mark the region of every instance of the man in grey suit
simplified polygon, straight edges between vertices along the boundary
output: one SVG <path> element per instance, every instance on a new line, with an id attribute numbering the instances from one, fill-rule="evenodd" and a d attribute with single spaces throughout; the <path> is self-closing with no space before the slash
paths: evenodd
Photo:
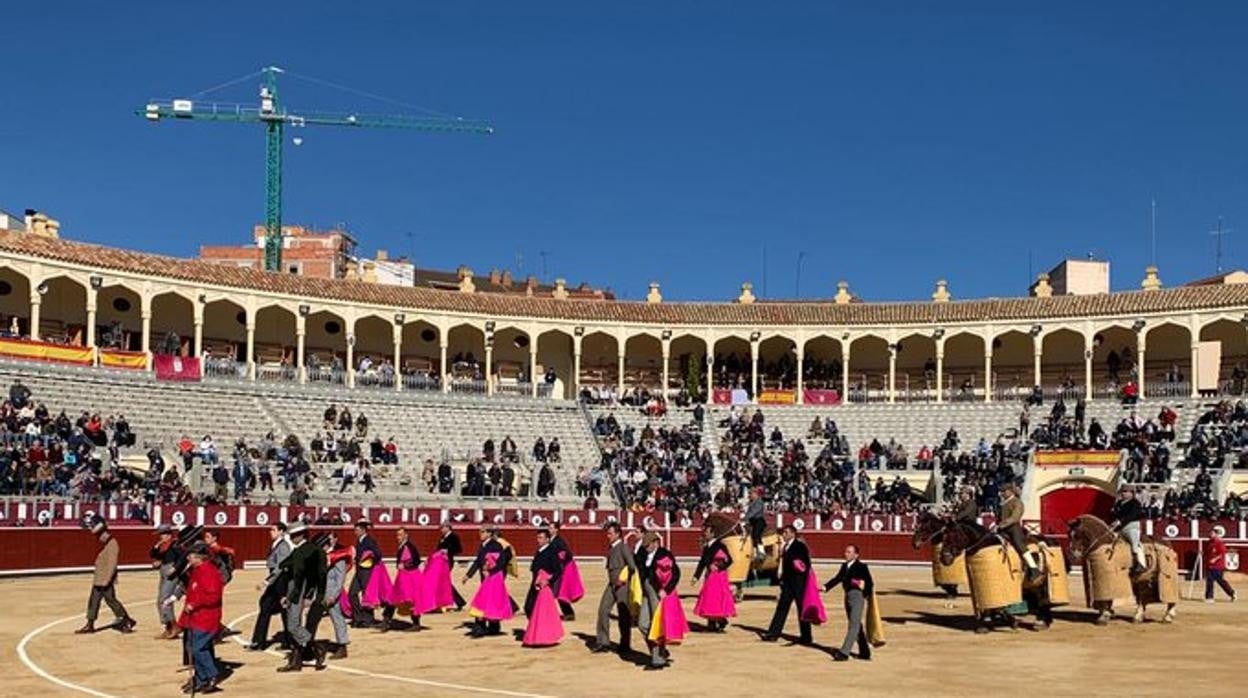
<path id="1" fill-rule="evenodd" d="M 281 600 L 287 591 L 287 581 L 279 567 L 282 561 L 290 554 L 291 548 L 290 542 L 286 535 L 287 528 L 284 523 L 278 522 L 269 526 L 271 547 L 266 560 L 267 577 L 256 588 L 262 592 L 259 602 L 259 608 L 250 644 L 245 647 L 249 650 L 264 650 L 268 644 L 269 623 L 273 615 L 282 613 Z M 289 640 L 285 617 L 283 613 L 283 646 L 288 645 Z"/>
<path id="2" fill-rule="evenodd" d="M 336 659 L 344 659 L 348 657 L 347 647 L 349 643 L 348 624 L 340 604 L 340 597 L 346 584 L 351 562 L 351 550 L 339 545 L 336 534 L 329 532 L 318 535 L 315 544 L 325 550 L 329 564 L 327 573 L 324 600 L 325 613 L 329 616 L 334 631 L 336 648 L 329 658 Z"/>
<path id="3" fill-rule="evenodd" d="M 599 603 L 596 631 L 596 641 L 592 651 L 597 652 L 610 652 L 610 616 L 613 610 L 617 613 L 620 636 L 618 647 L 620 655 L 630 652 L 630 639 L 632 620 L 629 598 L 629 578 L 638 572 L 632 551 L 623 542 L 620 526 L 613 521 L 604 526 L 609 546 L 606 557 L 607 577 L 607 585 Z"/>

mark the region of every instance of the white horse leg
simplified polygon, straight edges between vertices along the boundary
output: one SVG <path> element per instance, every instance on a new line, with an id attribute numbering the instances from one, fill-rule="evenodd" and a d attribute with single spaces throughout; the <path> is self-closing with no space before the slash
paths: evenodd
<path id="1" fill-rule="evenodd" d="M 1161 622 L 1166 623 L 1170 623 L 1174 621 L 1177 614 L 1177 604 L 1172 603 L 1167 605 L 1167 609 L 1163 617 Z"/>
<path id="2" fill-rule="evenodd" d="M 1137 603 L 1136 611 L 1132 618 L 1132 623 L 1141 623 L 1144 621 L 1145 617 L 1146 606 L 1141 603 Z"/>

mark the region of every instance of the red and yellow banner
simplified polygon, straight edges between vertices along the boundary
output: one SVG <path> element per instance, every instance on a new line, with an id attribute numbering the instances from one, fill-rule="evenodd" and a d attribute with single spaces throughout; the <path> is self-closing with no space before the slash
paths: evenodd
<path id="1" fill-rule="evenodd" d="M 1113 467 L 1118 465 L 1120 458 L 1119 451 L 1081 450 L 1057 450 L 1055 451 L 1040 451 L 1035 454 L 1035 464 L 1040 467 Z"/>
<path id="2" fill-rule="evenodd" d="M 792 390 L 787 390 L 769 389 L 760 392 L 757 400 L 758 404 L 784 405 L 796 403 L 796 393 Z"/>
<path id="3" fill-rule="evenodd" d="M 0 355 L 24 359 L 79 364 L 90 364 L 92 360 L 92 353 L 89 348 L 77 346 L 69 346 L 26 340 L 6 338 L 0 340 Z"/>
<path id="4" fill-rule="evenodd" d="M 108 367 L 130 369 L 145 369 L 147 365 L 146 360 L 146 355 L 141 352 L 127 352 L 101 349 L 100 352 L 100 365 Z"/>

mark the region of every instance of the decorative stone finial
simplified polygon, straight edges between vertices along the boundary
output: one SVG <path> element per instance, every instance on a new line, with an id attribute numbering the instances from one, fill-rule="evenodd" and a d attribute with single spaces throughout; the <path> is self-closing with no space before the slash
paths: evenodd
<path id="1" fill-rule="evenodd" d="M 752 291 L 752 283 L 748 282 L 741 283 L 741 291 L 739 296 L 737 302 L 741 304 L 751 304 L 755 302 L 756 298 Z"/>
<path id="2" fill-rule="evenodd" d="M 1158 290 L 1162 287 L 1162 283 L 1158 275 L 1159 269 L 1154 265 L 1149 265 L 1145 271 L 1145 276 L 1141 284 L 1141 288 L 1146 291 L 1154 291 Z"/>
<path id="3" fill-rule="evenodd" d="M 1037 278 L 1032 290 L 1032 295 L 1041 298 L 1050 298 L 1053 294 L 1053 289 L 1049 282 L 1049 273 L 1040 273 Z"/>
<path id="4" fill-rule="evenodd" d="M 649 285 L 649 290 L 646 299 L 646 303 L 656 304 L 662 302 L 662 296 L 660 292 L 660 286 L 658 282 L 651 282 Z"/>
<path id="5" fill-rule="evenodd" d="M 552 297 L 561 300 L 569 298 L 569 294 L 566 288 L 566 279 L 562 278 L 557 278 L 555 281 L 555 286 L 552 292 Z"/>
<path id="6" fill-rule="evenodd" d="M 948 282 L 944 279 L 939 279 L 936 283 L 936 288 L 932 295 L 933 302 L 940 303 L 945 303 L 949 301 L 951 297 L 948 291 Z"/>
<path id="7" fill-rule="evenodd" d="M 468 266 L 460 266 L 457 271 L 459 282 L 459 291 L 463 293 L 475 293 L 475 286 L 473 282 L 473 272 Z"/>
<path id="8" fill-rule="evenodd" d="M 834 302 L 837 304 L 849 304 L 852 300 L 852 296 L 849 291 L 849 285 L 847 281 L 842 280 L 837 283 L 837 292 L 834 298 Z"/>

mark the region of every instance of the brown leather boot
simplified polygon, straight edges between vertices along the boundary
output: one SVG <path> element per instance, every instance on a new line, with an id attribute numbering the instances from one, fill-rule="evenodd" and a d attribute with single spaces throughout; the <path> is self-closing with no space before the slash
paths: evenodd
<path id="1" fill-rule="evenodd" d="M 298 672 L 302 671 L 302 650 L 297 645 L 287 654 L 287 663 L 275 670 L 278 672 Z"/>
<path id="2" fill-rule="evenodd" d="M 334 652 L 329 655 L 329 659 L 337 660 L 348 659 L 348 650 L 346 645 L 340 645 Z"/>
<path id="3" fill-rule="evenodd" d="M 95 632 L 95 629 L 93 623 L 88 621 L 80 628 L 74 631 L 75 634 L 91 634 Z"/>

